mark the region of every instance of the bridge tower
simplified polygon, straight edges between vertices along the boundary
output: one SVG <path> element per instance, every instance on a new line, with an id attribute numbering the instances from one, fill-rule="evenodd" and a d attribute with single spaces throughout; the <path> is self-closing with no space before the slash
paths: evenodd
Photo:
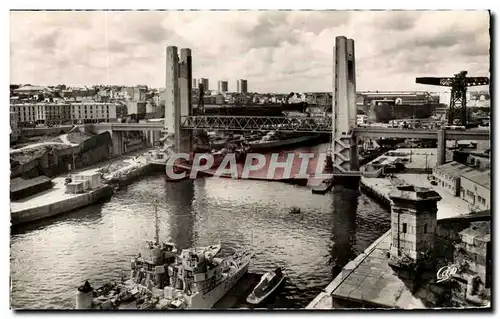
<path id="1" fill-rule="evenodd" d="M 173 46 L 168 46 L 166 52 L 166 87 L 164 92 L 165 96 L 165 110 L 164 131 L 168 136 L 167 141 L 173 143 L 175 152 L 190 152 L 192 147 L 191 135 L 190 131 L 181 129 L 181 116 L 188 116 L 192 115 L 192 103 L 191 99 L 192 91 L 192 59 L 191 50 L 186 48 L 181 49 L 179 60 L 177 47 Z"/>
<path id="2" fill-rule="evenodd" d="M 344 36 L 339 36 L 335 38 L 333 70 L 332 129 L 332 158 L 333 172 L 337 179 L 343 176 L 348 177 L 355 176 L 359 176 L 359 164 L 357 144 L 357 138 L 353 135 L 353 130 L 356 126 L 357 111 L 356 102 L 356 85 L 355 62 L 355 53 L 354 40 L 348 39 Z"/>

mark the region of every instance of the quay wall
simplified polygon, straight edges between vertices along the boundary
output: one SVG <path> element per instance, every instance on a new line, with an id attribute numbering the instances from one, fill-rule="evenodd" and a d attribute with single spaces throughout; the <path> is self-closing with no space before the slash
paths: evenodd
<path id="1" fill-rule="evenodd" d="M 365 182 L 363 178 L 361 178 L 360 181 L 360 188 L 362 192 L 363 192 L 375 200 L 385 208 L 389 210 L 391 209 L 391 205 L 392 201 L 390 199 L 387 194 L 386 194 L 381 191 L 376 187 L 371 186 Z"/>
<path id="2" fill-rule="evenodd" d="M 119 187 L 128 185 L 142 177 L 147 174 L 154 172 L 165 172 L 165 166 L 153 163 L 148 163 L 148 164 L 136 168 L 124 174 L 117 177 L 110 178 L 107 182 L 109 184 L 119 186 Z"/>
<path id="3" fill-rule="evenodd" d="M 26 209 L 21 211 L 11 212 L 11 224 L 13 226 L 38 220 L 54 216 L 64 213 L 107 199 L 112 196 L 113 191 L 111 187 L 107 185 L 103 185 L 86 193 L 77 195 L 77 196 L 60 200 L 41 206 Z"/>

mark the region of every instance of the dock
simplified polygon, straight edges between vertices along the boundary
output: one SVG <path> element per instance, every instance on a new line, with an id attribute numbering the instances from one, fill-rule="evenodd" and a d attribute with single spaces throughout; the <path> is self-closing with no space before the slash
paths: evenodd
<path id="1" fill-rule="evenodd" d="M 54 187 L 20 200 L 11 202 L 11 222 L 13 226 L 17 225 L 54 216 L 74 210 L 108 198 L 112 196 L 113 191 L 111 187 L 107 185 L 102 185 L 96 188 L 80 194 L 70 194 L 66 193 L 65 181 L 64 177 L 53 178 Z"/>

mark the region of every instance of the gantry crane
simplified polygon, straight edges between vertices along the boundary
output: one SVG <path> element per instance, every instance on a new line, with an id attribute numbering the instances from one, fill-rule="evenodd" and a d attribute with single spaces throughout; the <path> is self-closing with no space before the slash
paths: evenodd
<path id="1" fill-rule="evenodd" d="M 476 86 L 489 85 L 489 77 L 467 77 L 467 71 L 462 71 L 459 73 L 454 75 L 454 77 L 420 77 L 416 78 L 416 83 L 421 84 L 433 85 L 451 87 L 450 102 L 448 116 L 448 123 L 452 126 L 454 123 L 455 119 L 459 119 L 460 125 L 465 126 L 467 125 L 466 95 L 467 87 Z"/>

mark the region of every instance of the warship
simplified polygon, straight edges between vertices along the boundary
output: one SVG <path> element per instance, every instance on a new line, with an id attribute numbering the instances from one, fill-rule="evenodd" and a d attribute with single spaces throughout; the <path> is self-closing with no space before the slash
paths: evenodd
<path id="1" fill-rule="evenodd" d="M 246 252 L 237 252 L 230 256 L 222 258 L 215 257 L 221 250 L 221 244 L 206 247 L 185 249 L 180 252 L 171 244 L 159 242 L 159 234 L 158 217 L 155 202 L 156 235 L 154 241 L 148 241 L 145 250 L 132 259 L 129 279 L 121 278 L 120 282 L 110 282 L 99 288 L 95 289 L 87 281 L 77 289 L 76 300 L 76 309 L 155 309 L 159 310 L 170 309 L 210 309 L 234 287 L 248 270 L 253 254 Z"/>

